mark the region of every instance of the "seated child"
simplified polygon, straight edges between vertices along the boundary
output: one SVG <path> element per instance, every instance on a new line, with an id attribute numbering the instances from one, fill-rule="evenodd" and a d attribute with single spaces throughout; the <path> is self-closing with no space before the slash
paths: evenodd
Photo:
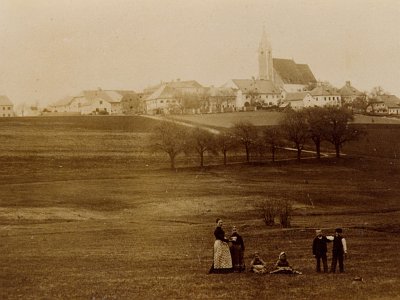
<path id="1" fill-rule="evenodd" d="M 259 254 L 259 252 L 255 252 L 254 254 L 254 258 L 252 260 L 250 264 L 250 271 L 255 273 L 258 274 L 263 274 L 267 273 L 266 264 L 260 257 Z"/>
<path id="2" fill-rule="evenodd" d="M 293 269 L 290 265 L 287 259 L 286 253 L 285 252 L 281 252 L 279 256 L 279 260 L 276 262 L 274 270 L 269 273 L 272 274 L 302 274 L 302 273 Z"/>

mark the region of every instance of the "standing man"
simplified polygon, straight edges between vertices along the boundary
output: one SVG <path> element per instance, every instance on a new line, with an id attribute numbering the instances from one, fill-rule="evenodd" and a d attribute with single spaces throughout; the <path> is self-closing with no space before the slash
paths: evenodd
<path id="1" fill-rule="evenodd" d="M 318 229 L 316 231 L 316 236 L 313 241 L 313 245 L 312 248 L 313 254 L 316 259 L 316 270 L 317 272 L 321 272 L 321 261 L 322 259 L 324 273 L 328 273 L 327 256 L 327 243 L 330 242 L 327 237 L 322 234 L 322 230 Z"/>
<path id="2" fill-rule="evenodd" d="M 347 244 L 345 239 L 342 235 L 342 229 L 338 227 L 335 231 L 335 235 L 334 237 L 330 236 L 326 238 L 333 241 L 332 256 L 332 261 L 331 268 L 330 272 L 335 273 L 336 271 L 336 266 L 338 261 L 339 263 L 339 269 L 340 273 L 344 273 L 344 257 L 347 253 Z"/>

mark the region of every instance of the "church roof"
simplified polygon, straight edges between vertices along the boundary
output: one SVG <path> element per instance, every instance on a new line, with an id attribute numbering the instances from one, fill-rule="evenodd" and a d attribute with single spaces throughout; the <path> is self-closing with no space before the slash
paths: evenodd
<path id="1" fill-rule="evenodd" d="M 339 90 L 341 96 L 357 96 L 361 94 L 362 93 L 351 85 L 350 81 L 347 81 L 345 85 L 340 89 Z"/>
<path id="2" fill-rule="evenodd" d="M 10 101 L 8 97 L 4 95 L 0 95 L 0 105 L 4 106 L 5 105 L 10 106 L 14 104 Z"/>
<path id="3" fill-rule="evenodd" d="M 311 70 L 307 64 L 296 64 L 294 60 L 290 59 L 285 59 L 273 58 L 273 65 L 275 70 L 285 84 L 301 84 L 305 85 L 311 83 L 315 83 L 316 80 Z"/>
<path id="4" fill-rule="evenodd" d="M 280 90 L 272 81 L 268 80 L 264 80 L 242 79 L 232 79 L 233 82 L 242 92 L 247 93 L 253 91 L 253 92 L 257 92 L 263 94 L 280 94 Z"/>

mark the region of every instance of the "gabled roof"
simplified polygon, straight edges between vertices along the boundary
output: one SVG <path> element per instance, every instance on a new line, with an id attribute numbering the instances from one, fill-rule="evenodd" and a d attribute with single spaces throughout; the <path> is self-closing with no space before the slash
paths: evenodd
<path id="1" fill-rule="evenodd" d="M 307 64 L 297 64 L 291 59 L 283 59 L 273 58 L 273 65 L 275 70 L 279 76 L 285 84 L 301 84 L 305 85 L 311 83 L 315 83 L 316 80 L 311 70 Z"/>
<path id="2" fill-rule="evenodd" d="M 5 106 L 3 105 L 12 106 L 13 104 L 9 99 L 8 97 L 4 95 L 0 95 L 0 105 Z"/>
<path id="3" fill-rule="evenodd" d="M 378 100 L 380 100 L 385 103 L 388 107 L 399 107 L 400 105 L 400 100 L 397 96 L 393 95 L 380 95 L 382 96 L 378 96 Z"/>
<path id="4" fill-rule="evenodd" d="M 272 81 L 268 80 L 263 80 L 243 79 L 232 79 L 233 83 L 245 94 L 249 92 L 255 92 L 263 94 L 280 94 L 281 92 L 280 90 Z"/>
<path id="5" fill-rule="evenodd" d="M 176 89 L 183 88 L 202 88 L 202 84 L 201 86 L 197 81 L 193 80 L 189 80 L 191 81 L 175 81 L 167 83 L 168 86 L 172 88 L 178 88 Z"/>
<path id="6" fill-rule="evenodd" d="M 310 95 L 310 92 L 304 91 L 305 92 L 301 92 L 287 93 L 285 98 L 284 101 L 301 101 L 308 95 Z"/>
<path id="7" fill-rule="evenodd" d="M 172 88 L 178 89 L 197 88 L 202 88 L 203 86 L 198 83 L 198 82 L 194 80 L 184 81 L 177 80 L 177 81 L 166 82 L 162 82 L 159 84 L 145 88 L 143 91 L 144 94 L 151 94 L 158 90 L 160 87 L 164 86 L 168 86 Z"/>
<path id="8" fill-rule="evenodd" d="M 70 104 L 74 98 L 75 97 L 69 96 L 67 96 L 57 101 L 54 104 L 50 105 L 55 107 L 58 106 L 65 106 Z"/>
<path id="9" fill-rule="evenodd" d="M 100 90 L 91 90 L 83 91 L 83 95 L 89 100 L 92 100 L 96 98 L 99 98 L 103 100 L 107 101 L 111 103 L 116 103 L 121 102 L 123 95 L 117 92 L 118 91 L 108 90 L 104 90 L 98 89 Z"/>
<path id="10" fill-rule="evenodd" d="M 335 96 L 340 95 L 340 92 L 335 88 L 327 86 L 325 86 L 321 85 L 323 86 L 318 86 L 311 91 L 310 94 L 313 96 Z"/>
<path id="11" fill-rule="evenodd" d="M 211 97 L 235 97 L 236 95 L 236 93 L 234 89 L 233 88 L 225 87 L 211 87 L 207 89 L 207 91 Z"/>
<path id="12" fill-rule="evenodd" d="M 86 98 L 87 97 L 82 97 L 85 101 L 81 103 L 80 107 L 87 107 L 93 105 L 95 102 L 100 101 L 105 101 L 109 102 L 110 101 L 105 100 L 102 98 L 98 97 L 94 97 L 90 99 Z M 78 98 L 77 96 L 76 98 Z"/>
<path id="13" fill-rule="evenodd" d="M 161 86 L 155 91 L 151 94 L 145 99 L 146 101 L 159 99 L 160 98 L 166 99 L 167 98 L 174 98 L 175 95 L 174 90 L 174 89 L 165 84 Z"/>
<path id="14" fill-rule="evenodd" d="M 348 81 L 339 91 L 342 96 L 358 96 L 362 94 L 362 93 L 351 85 L 350 81 Z"/>

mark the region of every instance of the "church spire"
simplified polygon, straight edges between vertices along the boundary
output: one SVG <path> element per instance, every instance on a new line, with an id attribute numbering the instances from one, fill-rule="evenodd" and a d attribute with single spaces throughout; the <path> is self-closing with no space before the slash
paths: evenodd
<path id="1" fill-rule="evenodd" d="M 262 80 L 272 80 L 273 82 L 273 66 L 272 53 L 272 49 L 271 45 L 268 40 L 265 28 L 265 26 L 263 26 L 263 31 L 259 46 L 258 52 L 259 70 L 259 79 Z"/>

